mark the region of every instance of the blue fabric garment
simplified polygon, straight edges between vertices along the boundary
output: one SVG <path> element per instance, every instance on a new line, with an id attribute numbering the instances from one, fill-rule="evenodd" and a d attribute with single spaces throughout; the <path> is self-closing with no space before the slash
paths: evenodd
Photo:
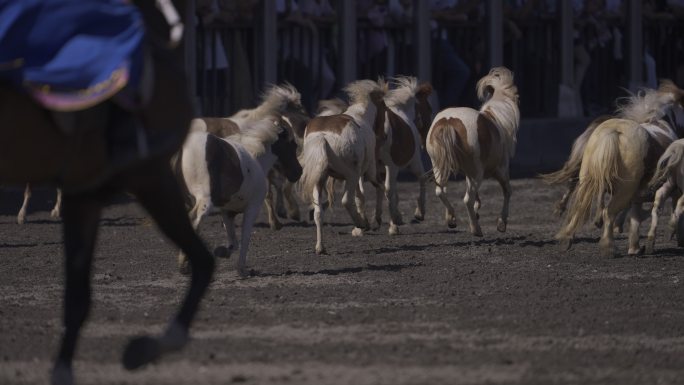
<path id="1" fill-rule="evenodd" d="M 0 80 L 25 89 L 46 106 L 62 110 L 73 110 L 87 107 L 110 97 L 126 85 L 137 87 L 142 65 L 142 43 L 144 36 L 144 24 L 139 10 L 130 2 L 123 0 L 0 0 Z"/>

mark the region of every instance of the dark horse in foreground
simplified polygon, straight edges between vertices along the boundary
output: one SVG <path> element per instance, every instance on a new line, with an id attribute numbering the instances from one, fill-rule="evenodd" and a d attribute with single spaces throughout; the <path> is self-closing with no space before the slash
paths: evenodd
<path id="1" fill-rule="evenodd" d="M 155 220 L 163 232 L 185 252 L 189 259 L 192 273 L 190 285 L 179 311 L 161 336 L 133 338 L 123 354 L 123 365 L 131 370 L 153 361 L 165 353 L 182 348 L 188 341 L 190 325 L 211 279 L 214 266 L 212 257 L 194 231 L 185 212 L 183 198 L 170 167 L 170 158 L 181 146 L 193 114 L 182 66 L 182 50 L 169 48 L 169 37 L 182 20 L 168 15 L 169 1 L 137 1 L 146 29 L 143 45 L 146 54 L 148 85 L 144 102 L 127 106 L 114 98 L 75 112 L 54 112 L 42 107 L 27 92 L 0 80 L 0 172 L 0 183 L 56 183 L 64 191 L 62 215 L 65 258 L 64 327 L 60 347 L 52 373 L 52 384 L 73 384 L 72 363 L 80 330 L 88 315 L 91 299 L 91 268 L 101 210 L 112 193 L 123 191 L 131 192 Z M 182 16 L 185 10 L 184 1 L 174 1 L 175 7 Z"/>

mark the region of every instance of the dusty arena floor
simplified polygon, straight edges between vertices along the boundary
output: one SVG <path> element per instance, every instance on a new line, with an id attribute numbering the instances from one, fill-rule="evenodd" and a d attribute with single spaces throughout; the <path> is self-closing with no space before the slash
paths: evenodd
<path id="1" fill-rule="evenodd" d="M 515 180 L 508 233 L 499 235 L 494 227 L 501 202 L 499 187 L 490 181 L 482 189 L 484 239 L 474 239 L 466 230 L 462 182 L 452 183 L 450 194 L 462 220 L 456 230 L 447 230 L 442 220 L 443 210 L 430 187 L 426 222 L 401 226 L 401 236 L 388 237 L 386 228 L 352 239 L 346 214 L 337 207 L 331 225 L 323 229 L 329 256 L 314 255 L 315 228 L 286 221 L 284 229 L 274 233 L 264 223 L 264 214 L 252 238 L 248 262 L 254 275 L 240 280 L 234 272 L 235 258 L 219 260 L 216 276 L 193 330 L 193 340 L 188 348 L 140 371 L 126 372 L 119 362 L 125 342 L 131 335 L 159 331 L 175 309 L 187 281 L 177 273 L 175 248 L 162 238 L 135 203 L 117 203 L 105 211 L 93 275 L 94 306 L 77 353 L 75 368 L 79 384 L 605 384 L 672 384 L 684 382 L 684 257 L 673 241 L 665 240 L 666 219 L 662 216 L 656 256 L 603 259 L 597 254 L 598 231 L 587 226 L 579 235 L 579 241 L 570 252 L 561 252 L 553 240 L 559 221 L 551 215 L 552 203 L 561 193 L 533 179 Z M 18 194 L 3 194 L 0 221 L 0 384 L 41 384 L 47 381 L 50 362 L 56 350 L 61 320 L 62 267 L 60 225 L 43 210 L 30 212 L 27 225 L 16 225 L 13 210 L 20 205 Z M 218 214 L 212 216 L 202 225 L 202 234 L 212 248 L 225 241 Z M 401 209 L 407 222 L 412 218 L 415 184 L 401 183 Z M 627 248 L 624 235 L 617 240 L 621 252 Z M 50 206 L 35 200 L 34 207 Z"/>

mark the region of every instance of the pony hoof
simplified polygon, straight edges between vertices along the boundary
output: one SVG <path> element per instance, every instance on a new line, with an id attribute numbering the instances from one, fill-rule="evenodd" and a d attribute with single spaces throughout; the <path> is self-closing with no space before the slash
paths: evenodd
<path id="1" fill-rule="evenodd" d="M 417 221 L 422 222 L 424 219 L 424 215 L 420 213 L 416 213 L 415 215 L 414 213 L 414 219 Z"/>
<path id="2" fill-rule="evenodd" d="M 237 270 L 238 275 L 242 278 L 247 278 L 251 276 L 249 269 L 245 266 L 241 267 L 238 267 Z"/>
<path id="3" fill-rule="evenodd" d="M 394 224 L 391 224 L 389 228 L 388 234 L 391 236 L 398 235 L 399 233 L 398 226 Z"/>
<path id="4" fill-rule="evenodd" d="M 628 255 L 633 256 L 639 256 L 644 255 L 645 251 L 645 247 L 643 246 L 640 247 L 636 249 L 632 249 L 628 250 Z"/>
<path id="5" fill-rule="evenodd" d="M 54 209 L 53 209 L 50 214 L 51 218 L 55 218 L 54 219 L 60 218 L 60 210 Z"/>
<path id="6" fill-rule="evenodd" d="M 276 231 L 281 230 L 283 226 L 282 223 L 278 222 L 276 222 L 272 224 L 271 223 L 270 228 L 271 230 Z"/>
<path id="7" fill-rule="evenodd" d="M 22 225 L 25 223 L 25 216 L 18 216 L 17 219 L 17 224 Z"/>
<path id="8" fill-rule="evenodd" d="M 316 247 L 315 253 L 318 255 L 327 255 L 327 252 L 325 248 L 323 247 Z"/>
<path id="9" fill-rule="evenodd" d="M 567 251 L 571 248 L 572 244 L 572 240 L 570 239 L 560 239 L 559 242 L 560 248 L 565 251 Z"/>
<path id="10" fill-rule="evenodd" d="M 380 229 L 381 225 L 381 220 L 377 220 L 377 218 L 370 227 L 370 230 L 376 231 L 376 230 Z"/>
<path id="11" fill-rule="evenodd" d="M 355 237 L 359 237 L 363 236 L 363 229 L 359 228 L 360 227 L 356 227 L 352 230 L 351 235 Z"/>
<path id="12" fill-rule="evenodd" d="M 447 224 L 448 228 L 449 228 L 453 229 L 457 227 L 457 222 L 455 218 L 451 218 L 453 219 L 447 220 Z"/>
<path id="13" fill-rule="evenodd" d="M 481 229 L 478 228 L 478 229 L 471 230 L 472 235 L 478 237 L 483 237 L 483 233 L 482 233 Z"/>
<path id="14" fill-rule="evenodd" d="M 51 385 L 73 385 L 74 381 L 72 368 L 65 364 L 59 363 L 56 364 L 51 373 Z"/>
<path id="15" fill-rule="evenodd" d="M 132 339 L 127 346 L 124 352 L 122 360 L 123 366 L 128 370 L 133 370 L 156 360 L 161 356 L 162 348 L 158 339 L 146 336 Z"/>
<path id="16" fill-rule="evenodd" d="M 500 218 L 499 217 L 497 224 L 497 229 L 499 232 L 504 233 L 506 232 L 507 224 L 507 223 Z"/>
<path id="17" fill-rule="evenodd" d="M 222 258 L 229 258 L 231 255 L 234 248 L 232 247 L 219 246 L 214 249 L 213 253 L 215 257 Z"/>

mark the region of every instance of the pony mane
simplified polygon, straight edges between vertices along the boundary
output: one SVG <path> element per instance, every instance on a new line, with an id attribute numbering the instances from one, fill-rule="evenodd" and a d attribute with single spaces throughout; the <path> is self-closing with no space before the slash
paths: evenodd
<path id="1" fill-rule="evenodd" d="M 406 105 L 412 101 L 415 101 L 415 96 L 418 90 L 418 83 L 416 77 L 402 76 L 392 78 L 392 82 L 396 87 L 390 90 L 385 98 L 386 105 L 397 107 Z"/>
<path id="2" fill-rule="evenodd" d="M 346 86 L 344 90 L 347 94 L 350 100 L 350 105 L 357 104 L 361 104 L 366 105 L 370 100 L 370 96 L 371 92 L 376 91 L 384 92 L 381 85 L 374 81 L 365 79 L 366 80 L 358 80 L 353 82 Z"/>
<path id="3" fill-rule="evenodd" d="M 269 147 L 278 139 L 278 135 L 283 128 L 275 122 L 273 118 L 268 118 L 253 122 L 247 122 L 242 125 L 239 133 L 228 137 L 230 139 L 238 141 L 252 156 L 256 158 L 266 153 Z"/>
<path id="4" fill-rule="evenodd" d="M 316 114 L 317 116 L 331 115 L 339 114 L 347 109 L 347 103 L 342 100 L 338 98 L 322 100 L 318 101 L 318 106 Z"/>
<path id="5" fill-rule="evenodd" d="M 641 123 L 650 123 L 658 120 L 662 118 L 667 114 L 667 110 L 675 101 L 675 96 L 672 92 L 650 89 L 642 89 L 627 97 L 621 98 L 622 104 L 618 105 L 616 112 L 619 117 Z"/>
<path id="6" fill-rule="evenodd" d="M 509 158 L 514 156 L 517 140 L 517 134 L 520 118 L 520 114 L 518 106 L 519 97 L 517 88 L 513 82 L 514 78 L 512 71 L 504 67 L 495 67 L 490 70 L 489 74 L 480 79 L 477 84 L 477 90 L 478 98 L 484 102 L 479 111 L 489 116 L 491 120 L 495 123 L 506 142 Z"/>
<path id="7" fill-rule="evenodd" d="M 286 82 L 280 85 L 271 85 L 262 95 L 260 105 L 253 109 L 242 110 L 232 116 L 241 119 L 263 119 L 270 115 L 284 111 L 290 103 L 301 107 L 301 95 L 292 84 Z"/>

